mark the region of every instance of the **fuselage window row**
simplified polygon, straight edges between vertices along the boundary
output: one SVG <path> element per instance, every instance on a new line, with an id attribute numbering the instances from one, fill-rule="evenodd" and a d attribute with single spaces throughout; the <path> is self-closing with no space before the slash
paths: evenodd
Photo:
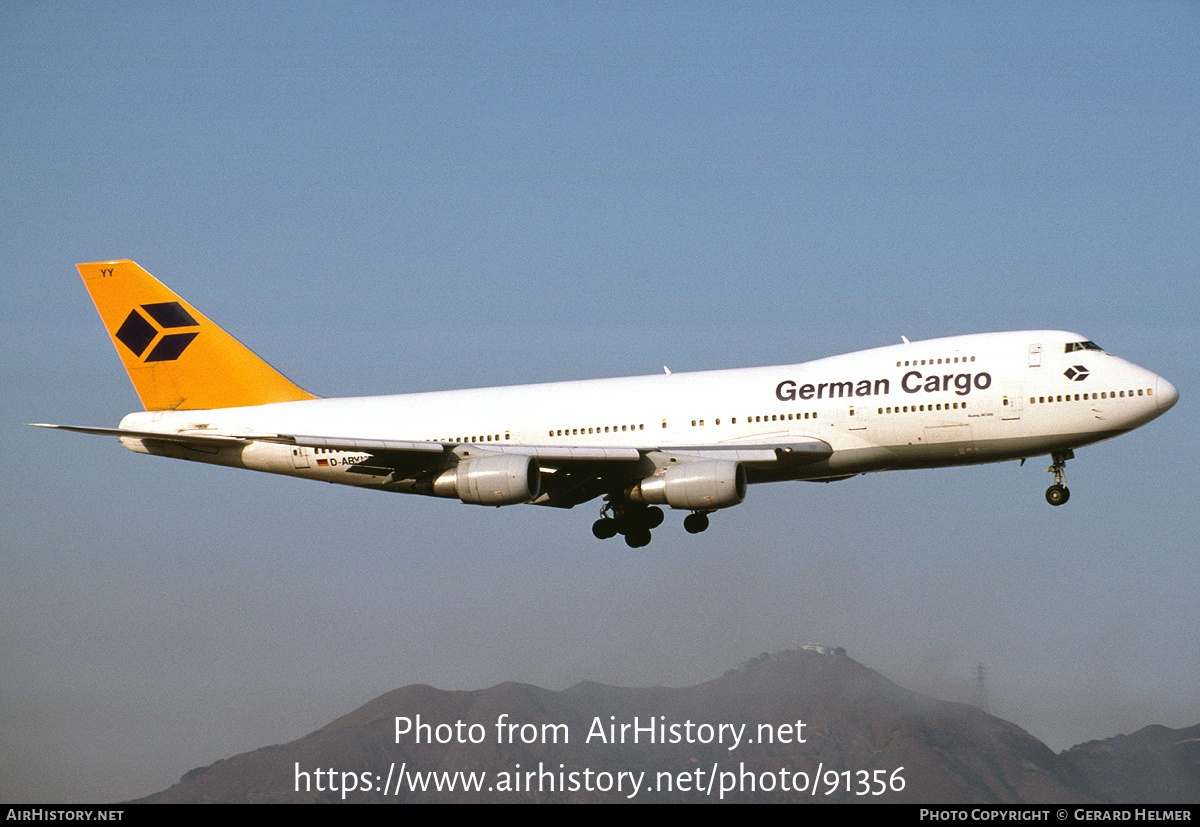
<path id="1" fill-rule="evenodd" d="M 548 433 L 549 437 L 610 433 L 645 430 L 645 424 L 635 424 L 633 425 L 580 427 L 580 428 L 551 429 Z"/>
<path id="2" fill-rule="evenodd" d="M 494 434 L 472 436 L 452 437 L 446 437 L 431 440 L 437 442 L 455 444 L 474 444 L 497 441 L 507 440 L 511 440 L 511 432 L 506 432 L 503 437 L 499 434 Z"/>
<path id="3" fill-rule="evenodd" d="M 1042 404 L 1058 402 L 1083 401 L 1103 399 L 1129 398 L 1147 396 L 1153 396 L 1153 388 L 1143 388 L 1143 389 L 1100 392 L 1098 393 L 1070 394 L 1050 396 L 1029 397 L 1030 404 Z"/>
<path id="4" fill-rule="evenodd" d="M 967 408 L 967 403 L 963 402 L 956 402 L 952 403 L 943 403 L 920 405 L 899 406 L 891 407 L 881 407 L 877 409 L 879 414 L 886 414 L 950 410 L 958 410 Z"/>
<path id="5" fill-rule="evenodd" d="M 803 412 L 801 413 L 778 414 L 755 416 L 747 416 L 747 422 L 752 423 L 807 419 L 818 419 L 818 412 Z"/>
<path id="6" fill-rule="evenodd" d="M 906 360 L 896 362 L 896 367 L 906 367 L 932 365 L 951 364 L 975 362 L 976 356 L 947 357 L 934 359 Z"/>

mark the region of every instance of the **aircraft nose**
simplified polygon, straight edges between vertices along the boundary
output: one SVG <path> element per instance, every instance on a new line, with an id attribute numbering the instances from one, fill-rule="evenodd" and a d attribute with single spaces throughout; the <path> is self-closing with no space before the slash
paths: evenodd
<path id="1" fill-rule="evenodd" d="M 1172 383 L 1161 377 L 1157 377 L 1156 390 L 1157 402 L 1160 412 L 1165 412 L 1175 405 L 1179 397 L 1178 391 Z"/>

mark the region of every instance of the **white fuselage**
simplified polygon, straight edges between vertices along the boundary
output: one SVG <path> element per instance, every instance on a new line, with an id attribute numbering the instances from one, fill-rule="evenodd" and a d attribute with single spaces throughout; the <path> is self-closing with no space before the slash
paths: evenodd
<path id="1" fill-rule="evenodd" d="M 1067 451 L 1138 427 L 1168 410 L 1178 397 L 1174 387 L 1158 375 L 1096 348 L 1079 335 L 1060 331 L 1025 331 L 969 335 L 894 345 L 792 365 L 385 396 L 314 400 L 212 410 L 132 413 L 121 422 L 122 429 L 171 433 L 280 434 L 440 443 L 449 451 L 468 444 L 481 453 L 562 448 L 637 448 L 659 468 L 672 456 L 689 459 L 715 449 L 788 444 L 800 440 L 821 440 L 833 449 L 827 459 L 799 466 L 751 462 L 750 481 L 835 478 L 872 471 L 1000 461 Z M 123 437 L 132 450 L 356 485 L 380 486 L 378 478 L 351 471 L 364 453 L 260 442 L 208 451 Z"/>

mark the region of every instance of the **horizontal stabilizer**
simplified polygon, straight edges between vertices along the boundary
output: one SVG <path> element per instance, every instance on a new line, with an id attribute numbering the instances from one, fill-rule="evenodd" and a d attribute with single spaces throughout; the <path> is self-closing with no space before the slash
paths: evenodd
<path id="1" fill-rule="evenodd" d="M 220 434 L 172 433 L 86 426 L 77 426 L 40 423 L 29 423 L 30 425 L 43 428 L 64 430 L 94 435 L 121 437 L 140 439 L 154 439 L 185 444 L 223 445 L 236 444 L 247 444 L 258 437 L 252 436 L 237 436 Z"/>

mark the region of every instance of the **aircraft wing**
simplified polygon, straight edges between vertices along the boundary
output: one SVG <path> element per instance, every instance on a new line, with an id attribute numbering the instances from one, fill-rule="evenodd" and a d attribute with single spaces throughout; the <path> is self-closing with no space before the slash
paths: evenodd
<path id="1" fill-rule="evenodd" d="M 832 447 L 824 441 L 813 437 L 793 436 L 783 441 L 748 444 L 737 443 L 710 445 L 650 447 L 543 445 L 492 443 L 461 444 L 457 443 L 413 442 L 298 435 L 261 435 L 249 438 L 312 448 L 370 453 L 383 461 L 404 459 L 407 466 L 414 459 L 425 458 L 434 453 L 448 453 L 460 458 L 476 454 L 511 454 L 534 457 L 544 471 L 613 469 L 624 464 L 630 474 L 642 468 L 647 457 L 656 466 L 678 458 L 687 461 L 719 459 L 740 462 L 750 467 L 794 467 L 820 461 L 832 455 Z"/>
<path id="2" fill-rule="evenodd" d="M 508 453 L 536 457 L 540 463 L 638 461 L 643 453 L 635 448 L 512 445 L 481 443 L 466 443 L 461 445 L 465 450 L 475 449 L 483 453 Z M 264 440 L 313 448 L 324 448 L 340 451 L 359 451 L 382 454 L 411 453 L 441 453 L 460 443 L 415 442 L 295 435 L 259 438 Z"/>
<path id="3" fill-rule="evenodd" d="M 650 472 L 642 472 L 643 452 L 635 448 L 609 447 L 508 445 L 494 443 L 454 444 L 368 440 L 306 435 L 294 435 L 269 440 L 306 447 L 343 451 L 362 451 L 371 454 L 371 458 L 355 466 L 357 472 L 378 475 L 391 475 L 395 478 L 417 478 L 442 469 L 452 461 L 476 455 L 509 454 L 534 457 L 541 470 L 542 489 L 534 504 L 568 508 L 607 493 L 614 475 L 634 482 Z M 435 452 L 442 458 L 433 462 Z"/>
<path id="4" fill-rule="evenodd" d="M 650 447 L 537 445 L 491 443 L 467 444 L 361 438 L 336 436 L 251 433 L 235 434 L 204 431 L 164 432 L 101 427 L 30 423 L 36 426 L 88 434 L 167 442 L 205 450 L 262 442 L 316 449 L 370 454 L 370 458 L 354 465 L 353 472 L 384 478 L 413 478 L 433 474 L 464 457 L 500 453 L 534 457 L 543 472 L 543 491 L 534 504 L 568 508 L 609 492 L 615 481 L 632 485 L 673 461 L 732 460 L 753 468 L 788 468 L 820 461 L 833 454 L 830 444 L 812 437 L 792 436 L 783 441 L 708 445 Z"/>
<path id="5" fill-rule="evenodd" d="M 792 437 L 784 441 L 755 444 L 725 444 L 644 448 L 624 447 L 508 444 L 467 444 L 325 436 L 252 433 L 234 434 L 200 430 L 176 432 L 148 431 L 106 427 L 32 423 L 36 427 L 65 430 L 87 434 L 157 440 L 194 445 L 228 445 L 265 442 L 331 450 L 370 453 L 381 457 L 418 456 L 427 458 L 435 454 L 443 454 L 457 446 L 466 450 L 474 449 L 482 453 L 507 453 L 534 457 L 542 464 L 552 467 L 579 464 L 637 462 L 645 456 L 655 454 L 692 459 L 727 459 L 752 464 L 772 464 L 801 465 L 827 458 L 833 452 L 828 443 L 812 437 Z"/>

